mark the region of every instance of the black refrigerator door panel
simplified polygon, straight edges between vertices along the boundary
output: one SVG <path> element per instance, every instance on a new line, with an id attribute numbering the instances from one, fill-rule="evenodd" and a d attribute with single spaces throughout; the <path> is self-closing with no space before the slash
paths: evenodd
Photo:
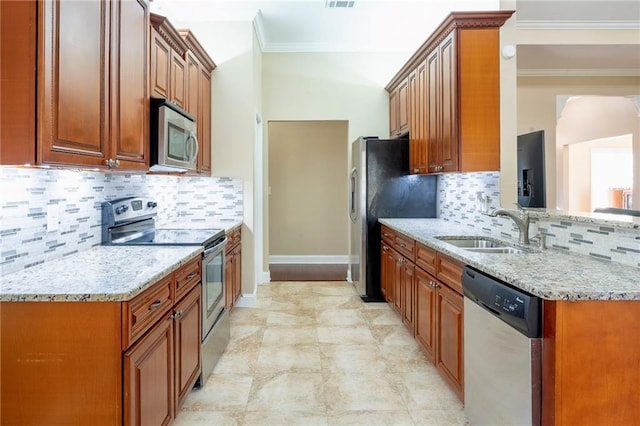
<path id="1" fill-rule="evenodd" d="M 436 203 L 437 181 L 435 176 L 407 175 L 409 164 L 409 153 L 408 140 L 367 140 L 366 164 L 361 168 L 366 175 L 366 227 L 367 231 L 366 240 L 366 264 L 364 268 L 366 272 L 366 292 L 363 296 L 364 301 L 382 301 L 380 277 L 380 244 L 381 236 L 379 218 L 423 218 L 436 217 Z"/>

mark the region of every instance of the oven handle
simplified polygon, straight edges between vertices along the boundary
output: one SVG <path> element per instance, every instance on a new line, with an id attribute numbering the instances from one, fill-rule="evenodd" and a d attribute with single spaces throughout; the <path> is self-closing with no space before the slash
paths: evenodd
<path id="1" fill-rule="evenodd" d="M 226 244 L 229 238 L 225 237 L 221 242 L 203 252 L 203 257 L 206 258 L 213 253 L 222 249 Z"/>

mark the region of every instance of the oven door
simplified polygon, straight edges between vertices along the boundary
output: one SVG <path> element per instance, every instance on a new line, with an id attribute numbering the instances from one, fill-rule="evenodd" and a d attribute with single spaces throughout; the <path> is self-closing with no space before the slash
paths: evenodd
<path id="1" fill-rule="evenodd" d="M 224 249 L 227 241 L 226 237 L 222 242 L 211 248 L 205 251 L 202 264 L 203 271 L 202 272 L 202 319 L 203 323 L 202 334 L 202 340 L 204 341 L 214 325 L 224 308 L 225 299 L 224 278 Z"/>

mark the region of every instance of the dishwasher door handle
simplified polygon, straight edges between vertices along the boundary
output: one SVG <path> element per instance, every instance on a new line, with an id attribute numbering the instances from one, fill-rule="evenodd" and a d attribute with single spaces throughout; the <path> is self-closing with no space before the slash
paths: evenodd
<path id="1" fill-rule="evenodd" d="M 476 298 L 476 302 L 482 306 L 484 308 L 490 312 L 497 316 L 501 316 L 502 315 L 500 312 L 489 306 L 483 302 L 477 299 Z"/>

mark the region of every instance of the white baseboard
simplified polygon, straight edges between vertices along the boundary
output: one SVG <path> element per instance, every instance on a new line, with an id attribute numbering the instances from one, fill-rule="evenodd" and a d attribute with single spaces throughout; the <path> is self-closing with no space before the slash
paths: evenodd
<path id="1" fill-rule="evenodd" d="M 250 294 L 248 295 L 242 294 L 240 298 L 238 300 L 235 306 L 238 307 L 244 307 L 249 308 L 256 307 L 257 305 L 257 298 L 256 294 Z"/>
<path id="2" fill-rule="evenodd" d="M 258 285 L 267 284 L 271 282 L 271 279 L 270 272 L 268 269 L 267 271 L 263 271 L 259 281 L 258 280 Z"/>
<path id="3" fill-rule="evenodd" d="M 318 255 L 306 256 L 284 255 L 273 255 L 269 257 L 269 263 L 272 264 L 349 264 L 349 255 Z"/>

